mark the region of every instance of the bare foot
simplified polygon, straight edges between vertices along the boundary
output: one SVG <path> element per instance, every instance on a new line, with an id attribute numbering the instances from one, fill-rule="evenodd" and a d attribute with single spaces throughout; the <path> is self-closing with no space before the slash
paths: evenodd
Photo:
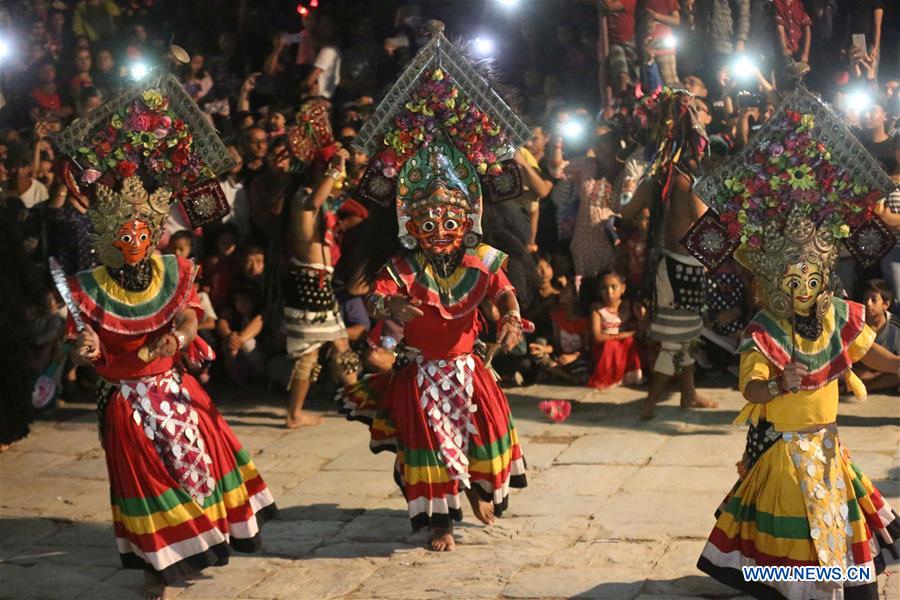
<path id="1" fill-rule="evenodd" d="M 640 420 L 645 421 L 651 420 L 656 417 L 655 407 L 655 403 L 645 399 L 640 415 Z"/>
<path id="2" fill-rule="evenodd" d="M 470 502 L 471 507 L 476 518 L 485 525 L 491 525 L 494 521 L 494 509 L 492 501 L 486 501 L 481 498 L 476 490 L 471 488 L 466 490 L 466 495 Z"/>
<path id="3" fill-rule="evenodd" d="M 455 541 L 452 532 L 452 526 L 449 528 L 432 528 L 432 534 L 429 540 L 429 546 L 433 551 L 440 552 L 451 551 L 455 549 Z"/>
<path id="4" fill-rule="evenodd" d="M 290 415 L 286 418 L 286 422 L 285 424 L 288 429 L 295 429 L 308 426 L 314 426 L 322 424 L 325 419 L 319 415 L 313 415 L 307 412 L 302 412 L 298 415 L 294 416 Z"/>
<path id="5" fill-rule="evenodd" d="M 11 444 L 0 444 L 0 453 L 2 453 L 8 450 L 11 446 Z"/>
<path id="6" fill-rule="evenodd" d="M 142 593 L 145 600 L 167 600 L 171 599 L 170 590 L 165 584 L 162 578 L 156 572 L 145 572 L 145 579 L 142 588 Z"/>
<path id="7" fill-rule="evenodd" d="M 681 409 L 694 409 L 696 408 L 703 409 L 719 408 L 719 403 L 705 398 L 695 392 L 691 397 L 690 400 L 685 400 L 684 396 L 682 396 L 681 403 Z"/>

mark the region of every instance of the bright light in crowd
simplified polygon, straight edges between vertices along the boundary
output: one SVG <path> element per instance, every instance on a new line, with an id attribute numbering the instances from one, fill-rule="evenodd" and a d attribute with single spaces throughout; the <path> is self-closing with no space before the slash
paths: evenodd
<path id="1" fill-rule="evenodd" d="M 662 40 L 662 44 L 663 48 L 668 49 L 672 49 L 676 48 L 677 44 L 677 40 L 676 36 L 670 34 L 665 36 Z"/>
<path id="2" fill-rule="evenodd" d="M 515 8 L 519 4 L 520 0 L 496 0 L 496 2 L 504 7 L 504 8 L 509 9 Z"/>
<path id="3" fill-rule="evenodd" d="M 560 125 L 560 130 L 564 138 L 572 140 L 581 137 L 584 132 L 585 128 L 584 124 L 576 120 L 569 120 Z"/>
<path id="4" fill-rule="evenodd" d="M 149 70 L 146 64 L 142 62 L 136 62 L 131 65 L 130 70 L 130 74 L 131 78 L 135 80 L 139 80 L 146 76 Z"/>
<path id="5" fill-rule="evenodd" d="M 7 56 L 9 52 L 9 47 L 5 41 L 1 39 L 0 40 L 0 60 L 1 60 Z"/>
<path id="6" fill-rule="evenodd" d="M 733 62 L 731 70 L 735 77 L 742 79 L 750 79 L 754 74 L 756 67 L 752 60 L 747 55 L 741 55 Z"/>
<path id="7" fill-rule="evenodd" d="M 309 9 L 305 6 L 301 4 L 298 4 L 297 8 L 297 12 L 302 16 L 304 17 L 308 15 L 309 13 Z"/>
<path id="8" fill-rule="evenodd" d="M 319 5 L 319 1 L 317 0 L 311 0 L 310 3 L 310 7 L 315 8 L 317 8 Z"/>
<path id="9" fill-rule="evenodd" d="M 860 89 L 856 89 L 848 93 L 846 97 L 846 105 L 848 113 L 857 114 L 864 112 L 870 106 L 872 99 L 867 91 Z"/>
<path id="10" fill-rule="evenodd" d="M 494 42 L 489 38 L 482 37 L 478 37 L 474 39 L 474 47 L 476 52 L 481 55 L 489 55 L 493 52 L 494 48 Z"/>

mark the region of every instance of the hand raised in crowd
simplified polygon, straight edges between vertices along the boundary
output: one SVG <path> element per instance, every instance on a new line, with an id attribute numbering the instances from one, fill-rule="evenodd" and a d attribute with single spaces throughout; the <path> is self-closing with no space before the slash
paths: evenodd
<path id="1" fill-rule="evenodd" d="M 92 363 L 100 357 L 100 343 L 99 336 L 90 326 L 86 324 L 85 329 L 78 334 L 75 340 L 73 348 L 73 361 L 77 364 L 84 365 Z"/>
<path id="2" fill-rule="evenodd" d="M 876 78 L 877 64 L 877 59 L 875 55 L 865 53 L 861 48 L 855 47 L 850 48 L 849 56 L 852 74 L 856 78 L 862 77 L 872 80 Z"/>
<path id="3" fill-rule="evenodd" d="M 798 391 L 802 380 L 808 373 L 808 369 L 804 364 L 793 362 L 786 366 L 780 377 L 782 389 L 794 392 Z"/>
<path id="4" fill-rule="evenodd" d="M 248 94 L 254 90 L 255 90 L 257 83 L 257 79 L 260 74 L 258 73 L 253 73 L 245 79 L 241 87 L 241 94 Z"/>
<path id="5" fill-rule="evenodd" d="M 349 157 L 349 151 L 342 147 L 336 153 L 332 158 L 330 162 L 330 166 L 338 170 L 343 170 Z"/>
<path id="6" fill-rule="evenodd" d="M 386 303 L 392 317 L 404 324 L 415 318 L 423 316 L 424 312 L 417 307 L 421 302 L 415 299 L 408 299 L 401 296 L 393 296 Z"/>

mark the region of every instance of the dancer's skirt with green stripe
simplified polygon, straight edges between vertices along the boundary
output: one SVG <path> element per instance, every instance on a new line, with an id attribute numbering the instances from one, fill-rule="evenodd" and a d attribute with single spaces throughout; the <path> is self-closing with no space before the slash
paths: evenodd
<path id="1" fill-rule="evenodd" d="M 189 393 L 204 451 L 211 460 L 208 469 L 213 491 L 199 503 L 173 476 L 156 447 L 136 421 L 132 404 L 119 390 L 112 393 L 103 417 L 103 439 L 110 481 L 112 510 L 117 547 L 124 567 L 156 571 L 168 583 L 176 583 L 206 567 L 227 564 L 231 551 L 252 552 L 261 549 L 260 528 L 265 519 L 276 513 L 273 497 L 248 455 L 196 380 L 185 374 L 180 385 Z M 167 390 L 160 388 L 149 392 L 165 394 Z"/>
<path id="2" fill-rule="evenodd" d="M 734 487 L 716 513 L 717 521 L 698 563 L 699 568 L 724 583 L 758 598 L 799 600 L 829 598 L 878 598 L 876 575 L 884 570 L 886 553 L 897 559 L 900 520 L 868 478 L 851 462 L 848 451 L 840 444 L 834 425 L 811 433 L 785 433 L 761 455 Z M 855 566 L 870 567 L 871 576 L 865 581 L 823 582 L 783 581 L 750 582 L 744 579 L 742 566 L 767 566 Z"/>
<path id="3" fill-rule="evenodd" d="M 371 437 L 370 447 L 373 452 L 389 450 L 397 453 L 394 476 L 407 501 L 410 520 L 414 530 L 426 527 L 448 527 L 452 520 L 462 520 L 461 484 L 449 476 L 434 435 L 421 408 L 416 380 L 417 365 L 410 364 L 384 374 L 370 376 L 341 392 L 339 396 L 348 419 L 363 421 L 369 425 Z M 471 416 L 477 432 L 471 435 L 468 446 L 469 474 L 472 487 L 484 500 L 493 502 L 495 515 L 500 516 L 508 506 L 509 489 L 526 487 L 525 462 L 507 400 L 480 360 L 475 357 L 473 402 L 478 408 Z"/>

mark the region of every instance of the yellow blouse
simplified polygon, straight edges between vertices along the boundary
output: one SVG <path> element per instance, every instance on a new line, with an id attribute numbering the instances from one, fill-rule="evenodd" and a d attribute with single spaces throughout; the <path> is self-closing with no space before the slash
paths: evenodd
<path id="1" fill-rule="evenodd" d="M 802 430 L 814 425 L 829 424 L 836 421 L 839 394 L 837 380 L 833 380 L 816 390 L 801 390 L 795 393 L 786 393 L 764 404 L 747 403 L 735 421 L 735 425 L 749 421 L 755 424 L 762 418 L 772 423 L 779 432 Z M 780 371 L 756 349 L 741 353 L 739 381 L 740 392 L 744 394 L 747 386 L 751 381 L 773 379 Z M 866 325 L 860 334 L 848 345 L 847 350 L 852 362 L 856 362 L 866 354 L 874 342 L 877 333 Z M 795 336 L 799 353 L 803 354 L 804 344 L 813 345 L 817 343 Z"/>

